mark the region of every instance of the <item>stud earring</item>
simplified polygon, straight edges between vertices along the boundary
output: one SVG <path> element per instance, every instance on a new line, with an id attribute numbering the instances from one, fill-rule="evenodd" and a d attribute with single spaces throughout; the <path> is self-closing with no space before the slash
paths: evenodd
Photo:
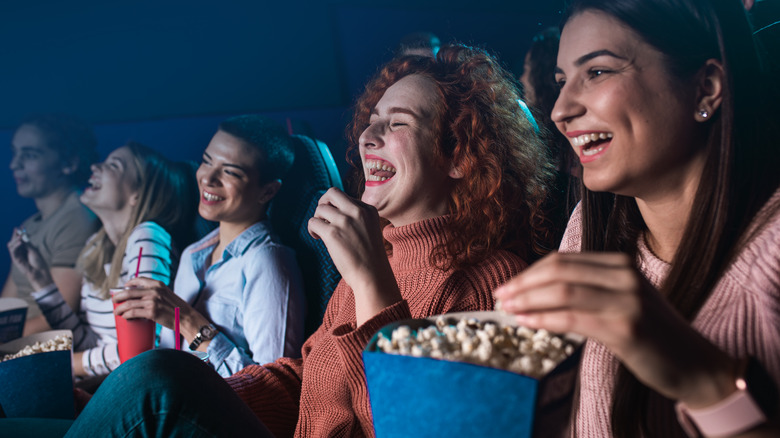
<path id="1" fill-rule="evenodd" d="M 709 116 L 709 115 L 708 111 L 704 109 L 700 109 L 698 113 L 703 119 L 707 119 Z"/>

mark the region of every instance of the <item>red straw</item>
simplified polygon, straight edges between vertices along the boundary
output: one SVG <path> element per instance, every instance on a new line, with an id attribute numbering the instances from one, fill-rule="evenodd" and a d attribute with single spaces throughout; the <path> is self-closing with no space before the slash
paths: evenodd
<path id="1" fill-rule="evenodd" d="M 179 307 L 175 307 L 174 312 L 174 317 L 175 321 L 174 325 L 175 335 L 175 350 L 181 350 L 180 325 L 180 312 Z"/>
<path id="2" fill-rule="evenodd" d="M 139 274 L 140 270 L 141 258 L 142 258 L 143 246 L 139 247 L 138 259 L 137 260 L 137 265 L 135 274 L 135 278 L 137 278 Z"/>

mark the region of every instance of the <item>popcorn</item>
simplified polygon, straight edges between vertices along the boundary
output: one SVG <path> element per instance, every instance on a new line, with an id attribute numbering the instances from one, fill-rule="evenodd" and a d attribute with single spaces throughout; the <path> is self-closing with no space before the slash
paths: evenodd
<path id="1" fill-rule="evenodd" d="M 542 329 L 536 330 L 525 327 L 515 327 L 492 322 L 481 322 L 473 318 L 447 321 L 444 316 L 439 316 L 434 325 L 414 331 L 409 326 L 403 325 L 396 328 L 389 339 L 380 332 L 376 347 L 384 353 L 466 362 L 503 369 L 537 378 L 542 377 L 575 351 L 575 345 L 571 341 Z"/>
<path id="2" fill-rule="evenodd" d="M 39 353 L 55 351 L 66 351 L 72 349 L 72 337 L 68 335 L 59 335 L 45 342 L 36 342 L 32 345 L 25 346 L 22 350 L 14 354 L 5 354 L 0 362 L 18 358 L 21 357 Z"/>

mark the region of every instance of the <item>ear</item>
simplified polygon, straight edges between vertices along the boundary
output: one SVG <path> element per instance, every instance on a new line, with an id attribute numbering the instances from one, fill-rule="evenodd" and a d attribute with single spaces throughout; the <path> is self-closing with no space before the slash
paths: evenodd
<path id="1" fill-rule="evenodd" d="M 724 68 L 720 61 L 713 59 L 707 60 L 697 76 L 697 104 L 694 116 L 697 121 L 702 122 L 709 120 L 714 113 L 718 110 L 722 102 L 723 96 L 723 91 L 726 81 Z"/>
<path id="2" fill-rule="evenodd" d="M 62 165 L 62 173 L 65 175 L 70 175 L 75 173 L 78 169 L 78 167 L 79 161 L 77 157 L 72 158 L 69 162 L 63 162 Z"/>
<path id="3" fill-rule="evenodd" d="M 453 179 L 460 179 L 464 177 L 464 174 L 462 168 L 461 170 L 461 166 L 457 165 L 453 162 L 450 167 L 450 169 L 448 173 L 448 176 Z"/>
<path id="4" fill-rule="evenodd" d="M 274 197 L 279 190 L 282 184 L 281 180 L 275 180 L 267 183 L 262 186 L 259 194 L 258 201 L 259 205 L 267 205 Z"/>
<path id="5" fill-rule="evenodd" d="M 132 207 L 136 207 L 138 205 L 140 197 L 138 191 L 136 191 L 131 194 L 128 200 L 128 202 Z"/>

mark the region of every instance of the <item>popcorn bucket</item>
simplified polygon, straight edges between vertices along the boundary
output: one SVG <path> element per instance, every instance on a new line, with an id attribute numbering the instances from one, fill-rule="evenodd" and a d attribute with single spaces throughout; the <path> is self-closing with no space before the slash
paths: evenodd
<path id="1" fill-rule="evenodd" d="M 65 336 L 72 338 L 72 332 L 68 330 L 52 330 L 17 339 L 5 344 L 0 344 L 0 361 L 7 355 L 13 355 L 21 352 L 22 356 L 0 362 L 0 407 L 7 418 L 28 417 L 73 419 L 75 415 L 73 388 L 72 357 L 72 342 L 70 349 L 66 350 L 31 353 L 36 343 L 43 344 Z"/>
<path id="2" fill-rule="evenodd" d="M 548 371 L 537 377 L 471 363 L 383 353 L 378 346 L 381 332 L 388 340 L 395 328 L 406 325 L 414 332 L 435 325 L 436 317 L 396 322 L 383 327 L 372 339 L 363 353 L 364 363 L 376 437 L 380 438 L 418 436 L 435 437 L 470 436 L 491 437 L 535 437 L 562 436 L 567 433 L 573 393 L 583 338 L 576 336 L 565 335 L 574 347 L 572 354 Z M 475 318 L 480 321 L 494 321 L 503 325 L 514 325 L 514 319 L 497 312 L 465 312 L 442 315 L 448 319 L 460 319 Z"/>

